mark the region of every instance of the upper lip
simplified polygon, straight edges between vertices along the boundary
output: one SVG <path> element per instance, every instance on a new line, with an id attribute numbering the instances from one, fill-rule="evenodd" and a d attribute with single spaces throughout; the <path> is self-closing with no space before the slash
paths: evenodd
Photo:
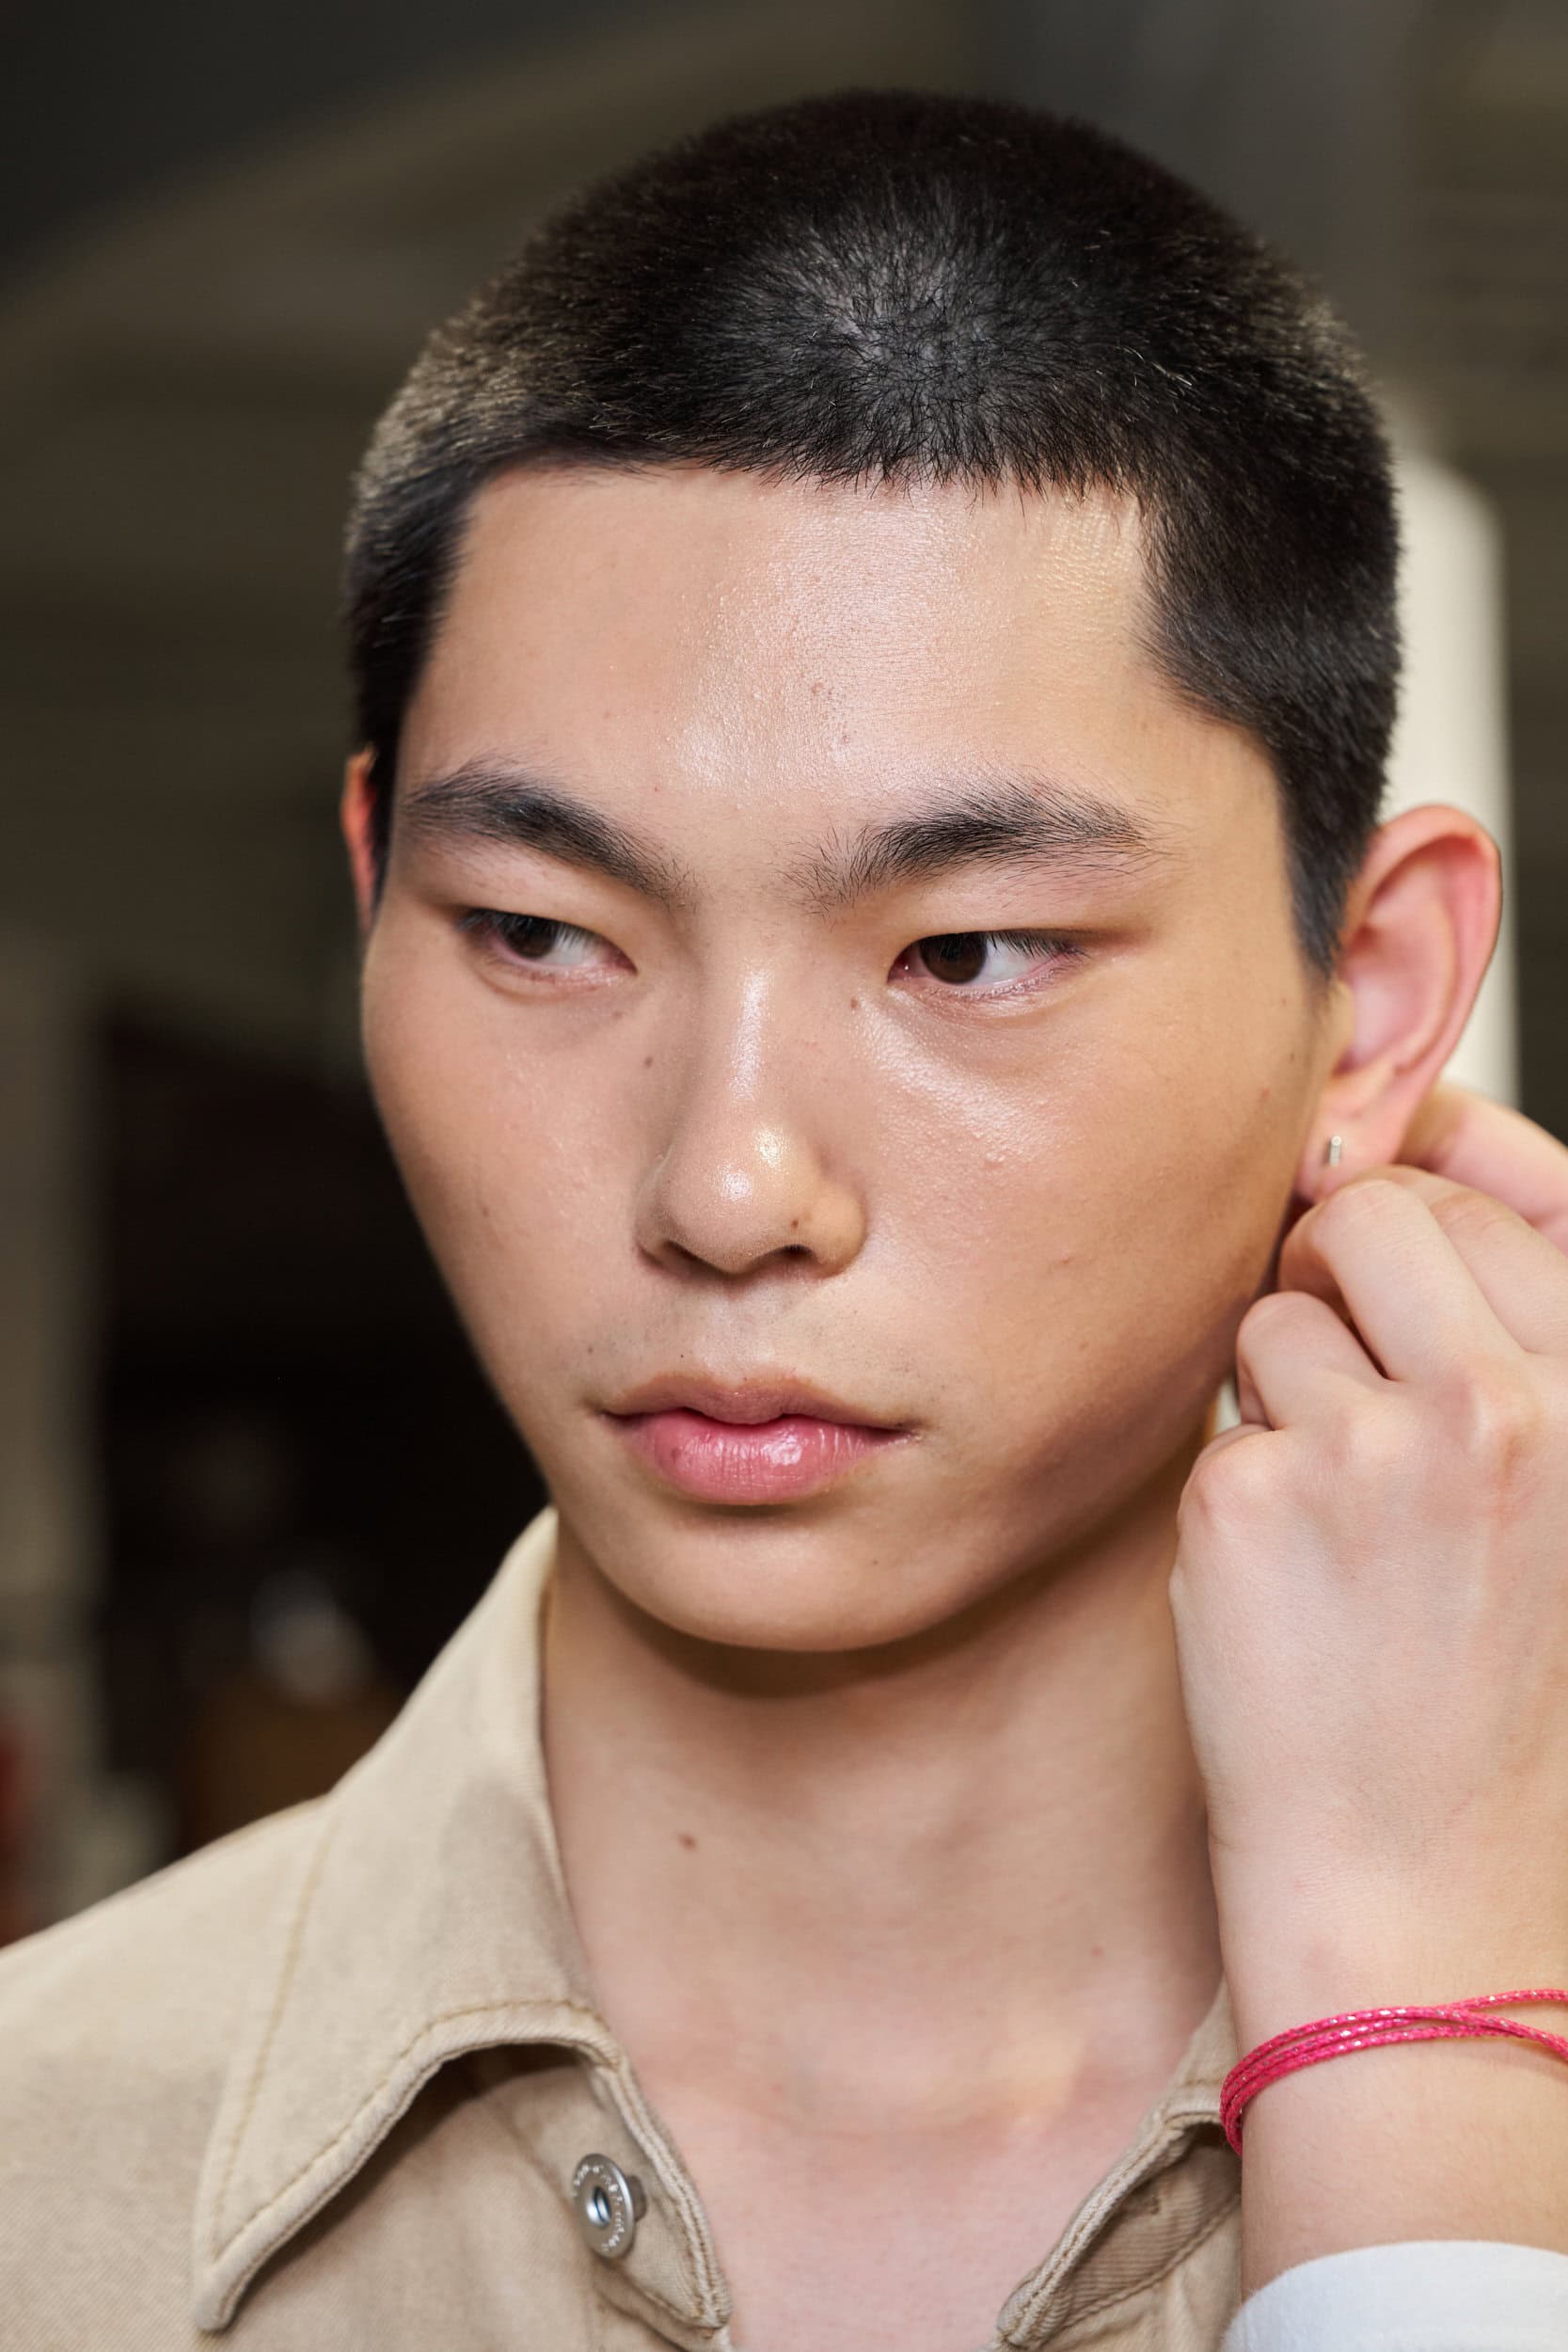
<path id="1" fill-rule="evenodd" d="M 742 1425 L 759 1423 L 788 1415 L 801 1415 L 836 1422 L 892 1428 L 899 1425 L 836 1398 L 804 1381 L 770 1379 L 726 1384 L 685 1374 L 656 1377 L 631 1391 L 609 1409 L 622 1416 L 677 1408 L 691 1409 L 716 1420 Z"/>

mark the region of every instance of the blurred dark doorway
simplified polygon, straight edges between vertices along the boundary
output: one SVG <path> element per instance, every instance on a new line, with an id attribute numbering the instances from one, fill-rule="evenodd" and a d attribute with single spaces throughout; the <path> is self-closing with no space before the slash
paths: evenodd
<path id="1" fill-rule="evenodd" d="M 428 1260 L 364 1092 L 256 1057 L 121 1018 L 103 1032 L 103 1300 L 100 1406 L 104 1547 L 99 1632 L 107 1766 L 148 1784 L 171 1855 L 329 1785 L 372 1740 L 493 1574 L 507 1545 L 546 1498 L 536 1471 L 481 1376 Z"/>

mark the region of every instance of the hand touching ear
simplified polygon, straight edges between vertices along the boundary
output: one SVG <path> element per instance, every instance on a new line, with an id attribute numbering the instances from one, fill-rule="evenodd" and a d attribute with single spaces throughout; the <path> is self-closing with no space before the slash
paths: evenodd
<path id="1" fill-rule="evenodd" d="M 1323 1076 L 1296 1171 L 1296 1201 L 1309 1204 L 1283 1239 L 1275 1291 L 1254 1302 L 1237 1335 L 1238 1423 L 1204 1448 L 1186 1485 L 1170 1593 L 1184 1706 L 1208 1803 L 1211 1861 L 1224 1961 L 1240 2047 L 1338 2010 L 1568 1984 L 1568 1152 L 1525 1119 L 1439 1080 L 1481 982 L 1501 905 L 1497 848 L 1464 812 L 1428 806 L 1380 827 L 1350 897 L 1323 1012 Z M 1248 2293 L 1291 2263 L 1388 2240 L 1506 2239 L 1568 2252 L 1568 2068 L 1529 2049 L 1449 2042 L 1371 2050 L 1269 2084 L 1248 2111 L 1243 2185 L 1243 2280 Z M 1530 2011 L 1524 2022 L 1568 2026 L 1568 2014 Z"/>
<path id="2" fill-rule="evenodd" d="M 1400 1152 L 1401 1164 L 1427 1171 L 1502 1202 L 1568 1254 L 1568 1149 L 1524 1116 L 1450 1082 L 1433 1088 L 1417 1112 Z"/>
<path id="3" fill-rule="evenodd" d="M 1464 811 L 1434 805 L 1408 810 L 1379 829 L 1347 900 L 1334 972 L 1323 999 L 1323 1042 L 1329 1060 L 1298 1168 L 1295 1190 L 1301 1200 L 1318 1201 L 1352 1175 L 1394 1161 L 1452 1053 L 1482 981 L 1497 936 L 1502 900 L 1497 846 Z M 1341 1139 L 1341 1161 L 1330 1168 L 1324 1148 L 1336 1135 Z"/>
<path id="4" fill-rule="evenodd" d="M 1212 1868 L 1239 2046 L 1338 2010 L 1568 1983 L 1568 1152 L 1526 1119 L 1453 1087 L 1438 1087 L 1411 1120 L 1401 1164 L 1339 1174 L 1284 1240 L 1276 1289 L 1248 1311 L 1237 1341 L 1240 1423 L 1205 1448 L 1187 1485 L 1171 1597 L 1187 1719 L 1208 1798 Z M 1507 2239 L 1568 2252 L 1568 2067 L 1527 2050 L 1449 2043 L 1360 2053 L 1269 2086 L 1247 2117 L 1243 2203 L 1243 2276 L 1248 2292 L 1293 2262 L 1392 2239 Z M 1521 2021 L 1563 2032 L 1568 2010 L 1529 2009 Z"/>

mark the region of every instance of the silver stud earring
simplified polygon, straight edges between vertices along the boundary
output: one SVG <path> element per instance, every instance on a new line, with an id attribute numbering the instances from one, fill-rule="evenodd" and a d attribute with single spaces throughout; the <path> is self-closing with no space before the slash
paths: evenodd
<path id="1" fill-rule="evenodd" d="M 1340 1135 L 1335 1134 L 1328 1138 L 1324 1153 L 1324 1162 L 1327 1167 L 1333 1168 L 1340 1165 L 1342 1157 L 1343 1139 Z"/>

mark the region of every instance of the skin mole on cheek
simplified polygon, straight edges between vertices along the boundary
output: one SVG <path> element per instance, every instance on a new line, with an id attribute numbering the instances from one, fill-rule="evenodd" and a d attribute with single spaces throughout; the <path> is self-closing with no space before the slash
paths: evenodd
<path id="1" fill-rule="evenodd" d="M 684 1831 L 677 1834 L 680 1845 L 685 1849 L 690 1851 L 695 1850 L 697 1842 L 693 1835 Z"/>
<path id="2" fill-rule="evenodd" d="M 654 1066 L 654 1057 L 651 1054 L 645 1057 L 643 1066 L 646 1070 Z"/>

